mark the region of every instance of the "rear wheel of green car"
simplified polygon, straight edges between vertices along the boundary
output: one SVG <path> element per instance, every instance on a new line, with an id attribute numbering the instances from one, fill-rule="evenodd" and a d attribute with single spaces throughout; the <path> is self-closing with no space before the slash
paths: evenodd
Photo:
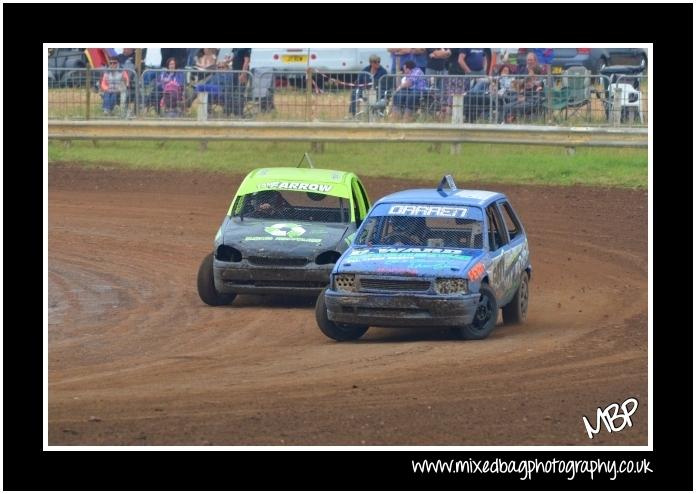
<path id="1" fill-rule="evenodd" d="M 498 307 L 494 291 L 485 283 L 480 287 L 480 297 L 474 318 L 471 324 L 457 328 L 460 337 L 464 339 L 473 340 L 484 339 L 489 336 L 497 323 Z"/>
<path id="2" fill-rule="evenodd" d="M 226 305 L 232 302 L 236 298 L 236 294 L 230 293 L 219 293 L 216 289 L 214 283 L 213 260 L 213 254 L 209 253 L 203 260 L 199 268 L 197 281 L 198 293 L 202 301 L 211 306 L 215 306 Z"/>
<path id="3" fill-rule="evenodd" d="M 527 318 L 528 305 L 529 301 L 529 277 L 526 271 L 522 273 L 520 284 L 515 295 L 508 305 L 502 308 L 503 320 L 505 325 L 521 324 L 525 322 Z"/>
<path id="4" fill-rule="evenodd" d="M 359 339 L 369 328 L 369 326 L 335 323 L 329 319 L 325 302 L 325 296 L 326 288 L 319 294 L 315 308 L 315 313 L 316 321 L 321 331 L 328 337 L 338 341 L 346 341 Z"/>

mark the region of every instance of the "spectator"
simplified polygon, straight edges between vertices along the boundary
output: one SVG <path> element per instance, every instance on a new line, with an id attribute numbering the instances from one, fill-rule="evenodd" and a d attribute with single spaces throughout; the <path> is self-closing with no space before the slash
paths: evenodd
<path id="1" fill-rule="evenodd" d="M 120 66 L 125 69 L 136 71 L 136 48 L 124 48 L 122 53 L 117 56 Z M 141 61 L 140 72 L 144 69 L 146 55 L 148 50 L 144 47 L 141 51 Z"/>
<path id="2" fill-rule="evenodd" d="M 428 58 L 425 71 L 425 74 L 429 76 L 440 76 L 447 75 L 448 71 L 447 70 L 448 61 L 452 53 L 449 48 L 428 48 L 426 50 Z M 438 77 L 436 79 L 436 83 L 431 85 L 441 89 L 442 85 L 442 78 Z"/>
<path id="3" fill-rule="evenodd" d="M 414 61 L 410 60 L 404 64 L 404 70 L 405 74 L 400 85 L 396 89 L 393 95 L 393 100 L 394 118 L 401 118 L 403 113 L 404 120 L 411 120 L 412 114 L 423 96 L 423 92 L 427 89 L 427 79 L 421 69 L 417 67 Z"/>
<path id="4" fill-rule="evenodd" d="M 539 91 L 543 89 L 543 82 L 538 76 L 546 73 L 543 67 L 539 65 L 535 52 L 529 52 L 526 57 L 526 71 L 528 76 L 525 80 L 525 89 L 528 90 Z"/>
<path id="5" fill-rule="evenodd" d="M 170 57 L 175 59 L 177 68 L 184 68 L 187 64 L 188 52 L 188 48 L 160 48 L 161 56 L 161 68 L 168 68 L 169 61 Z"/>
<path id="6" fill-rule="evenodd" d="M 414 61 L 418 65 L 416 58 L 416 49 L 420 53 L 424 53 L 426 49 L 404 48 L 388 48 L 388 52 L 392 55 L 392 62 L 391 73 L 396 74 L 401 73 L 406 62 L 409 61 Z M 423 61 L 428 61 L 424 59 Z"/>
<path id="7" fill-rule="evenodd" d="M 465 75 L 487 75 L 487 61 L 484 48 L 466 48 L 461 50 L 460 55 L 460 63 Z M 466 85 L 467 88 L 472 86 L 473 80 L 469 79 Z"/>
<path id="8" fill-rule="evenodd" d="M 170 57 L 167 61 L 167 67 L 168 71 L 160 73 L 157 80 L 157 88 L 162 96 L 159 102 L 159 108 L 164 110 L 168 114 L 180 115 L 183 100 L 184 86 L 184 73 L 176 71 L 177 67 L 177 63 L 175 57 Z"/>
<path id="9" fill-rule="evenodd" d="M 463 49 L 459 48 L 451 48 L 450 50 L 451 54 L 447 62 L 447 69 L 449 77 L 445 78 L 444 91 L 447 96 L 447 104 L 445 107 L 445 113 L 450 113 L 453 101 L 453 95 L 458 94 L 464 94 L 466 86 L 464 76 L 464 56 Z"/>
<path id="10" fill-rule="evenodd" d="M 496 87 L 498 97 L 504 97 L 510 94 L 514 91 L 512 84 L 514 77 L 510 76 L 511 72 L 511 68 L 508 64 L 504 64 L 500 66 L 498 71 L 498 75 Z"/>
<path id="11" fill-rule="evenodd" d="M 386 69 L 382 66 L 380 57 L 373 53 L 369 58 L 369 65 L 363 68 L 361 74 L 359 74 L 356 80 L 355 87 L 352 92 L 349 110 L 352 116 L 355 117 L 357 110 L 357 103 L 362 98 L 364 89 L 371 89 L 374 87 L 379 87 L 379 80 L 387 73 Z M 333 79 L 332 80 L 342 86 L 348 85 L 347 83 Z M 374 86 L 371 85 L 374 80 Z M 372 76 L 370 78 L 368 74 Z"/>
<path id="12" fill-rule="evenodd" d="M 201 48 L 198 52 L 196 59 L 195 67 L 201 70 L 208 70 L 217 68 L 217 59 L 218 49 L 214 48 Z"/>
<path id="13" fill-rule="evenodd" d="M 247 72 L 249 71 L 251 52 L 251 48 L 233 48 L 232 52 L 233 56 L 232 61 L 232 70 L 237 71 L 244 71 L 244 73 L 239 74 L 239 82 L 244 86 L 247 82 L 248 75 Z"/>
<path id="14" fill-rule="evenodd" d="M 121 109 L 125 117 L 125 112 L 127 108 L 127 95 L 129 83 L 129 73 L 125 70 L 119 70 L 119 63 L 118 58 L 113 57 L 109 59 L 109 70 L 104 71 L 100 83 L 100 88 L 102 92 L 103 104 L 103 109 L 104 115 L 110 115 L 114 109 L 120 98 Z"/>
<path id="15" fill-rule="evenodd" d="M 550 65 L 554 58 L 554 50 L 550 48 L 536 48 L 532 50 L 536 57 L 538 62 L 543 68 L 543 73 L 546 74 L 550 73 Z"/>
<path id="16" fill-rule="evenodd" d="M 518 117 L 533 116 L 537 115 L 543 112 L 543 81 L 539 76 L 543 73 L 543 69 L 538 65 L 535 53 L 529 52 L 526 58 L 526 71 L 527 75 L 522 80 L 511 83 L 511 88 L 515 88 L 515 98 L 507 98 L 500 115 L 499 119 L 509 123 L 516 121 Z"/>

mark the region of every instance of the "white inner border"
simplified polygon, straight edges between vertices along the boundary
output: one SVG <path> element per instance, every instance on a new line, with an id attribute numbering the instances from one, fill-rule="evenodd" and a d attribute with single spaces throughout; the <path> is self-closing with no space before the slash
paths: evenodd
<path id="1" fill-rule="evenodd" d="M 44 104 L 43 119 L 44 124 L 43 139 L 43 212 L 44 266 L 43 279 L 43 451 L 140 450 L 187 451 L 191 450 L 252 451 L 362 451 L 366 450 L 379 451 L 653 451 L 653 289 L 651 281 L 653 277 L 653 93 L 652 75 L 653 69 L 653 44 L 629 43 L 616 44 L 580 43 L 554 43 L 553 48 L 571 48 L 580 46 L 593 48 L 626 47 L 644 48 L 648 50 L 648 258 L 648 446 L 430 446 L 95 446 L 48 446 L 48 439 L 48 144 L 48 85 L 44 84 L 43 99 Z M 369 43 L 353 43 L 348 47 L 384 47 L 413 46 L 429 47 L 442 46 L 506 48 L 515 46 L 537 48 L 546 45 L 520 42 L 492 45 L 488 43 L 430 43 L 425 46 L 421 43 L 395 42 L 387 44 Z M 48 48 L 80 47 L 85 46 L 139 46 L 144 48 L 181 47 L 182 43 L 143 44 L 120 42 L 87 42 L 77 44 L 43 43 L 44 81 L 48 80 Z M 306 46 L 302 43 L 244 43 L 239 42 L 234 45 L 256 48 L 293 47 Z M 311 48 L 337 48 L 346 46 L 336 43 L 314 43 Z M 186 43 L 187 47 L 221 46 L 218 43 Z M 0 87 L 3 80 L 3 67 L 0 63 Z M 583 428 L 582 419 L 578 416 L 578 427 Z M 608 406 L 608 403 L 597 403 L 598 407 Z M 696 191 L 696 175 L 693 182 Z M 0 231 L 0 243 L 3 236 Z"/>

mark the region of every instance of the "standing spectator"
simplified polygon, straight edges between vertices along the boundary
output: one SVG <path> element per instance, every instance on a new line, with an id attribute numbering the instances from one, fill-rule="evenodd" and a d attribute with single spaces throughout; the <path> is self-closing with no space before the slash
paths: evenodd
<path id="1" fill-rule="evenodd" d="M 448 48 L 428 48 L 426 50 L 428 57 L 425 73 L 427 75 L 434 75 L 441 76 L 449 74 L 447 68 L 449 58 L 451 55 L 451 50 Z M 435 85 L 438 89 L 442 87 L 442 79 L 438 77 Z"/>
<path id="2" fill-rule="evenodd" d="M 423 96 L 423 92 L 427 89 L 427 79 L 421 69 L 417 67 L 413 60 L 409 60 L 404 65 L 404 73 L 406 74 L 403 78 L 401 83 L 396 89 L 393 96 L 393 100 L 394 118 L 400 119 L 403 113 L 404 120 L 411 120 L 412 113 L 416 110 L 418 104 Z"/>
<path id="3" fill-rule="evenodd" d="M 117 56 L 120 66 L 125 69 L 130 70 L 136 71 L 136 57 L 135 48 L 124 48 L 122 53 Z M 144 70 L 145 60 L 147 53 L 147 49 L 142 47 L 141 52 L 141 64 L 140 71 Z"/>
<path id="4" fill-rule="evenodd" d="M 251 53 L 251 48 L 233 48 L 232 52 L 233 56 L 232 63 L 232 70 L 237 71 L 243 71 L 248 72 L 249 70 Z M 246 72 L 239 75 L 239 80 L 242 84 L 246 84 L 248 76 Z"/>
<path id="5" fill-rule="evenodd" d="M 487 60 L 485 54 L 485 50 L 482 48 L 466 48 L 461 50 L 460 57 L 464 60 L 460 62 L 465 75 L 486 75 L 487 71 Z M 472 84 L 472 80 L 468 79 L 466 86 L 468 89 Z"/>
<path id="6" fill-rule="evenodd" d="M 100 88 L 102 92 L 103 104 L 103 109 L 104 115 L 110 115 L 118 102 L 120 97 L 122 111 L 124 115 L 127 107 L 127 94 L 129 83 L 129 76 L 127 70 L 119 70 L 119 63 L 118 58 L 114 57 L 109 59 L 109 70 L 104 71 L 100 83 Z"/>

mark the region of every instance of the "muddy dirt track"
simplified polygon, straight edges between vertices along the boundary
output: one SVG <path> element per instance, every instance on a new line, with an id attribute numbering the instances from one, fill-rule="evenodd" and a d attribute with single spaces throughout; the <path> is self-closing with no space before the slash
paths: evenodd
<path id="1" fill-rule="evenodd" d="M 49 445 L 647 445 L 648 401 L 647 293 L 648 285 L 647 192 L 616 189 L 465 184 L 507 193 L 528 229 L 533 267 L 529 321 L 522 327 L 505 327 L 500 323 L 489 339 L 482 341 L 456 341 L 445 331 L 429 328 L 372 328 L 358 342 L 338 343 L 326 338 L 315 325 L 314 300 L 240 295 L 232 306 L 215 308 L 204 305 L 196 294 L 196 275 L 199 262 L 211 249 L 214 235 L 242 177 L 196 173 L 129 171 L 115 168 L 85 169 L 67 165 L 49 166 L 48 336 L 49 340 Z M 596 409 L 631 397 L 640 400 L 632 427 L 610 434 L 604 429 L 590 441 L 582 422 L 583 414 L 595 420 Z M 366 178 L 367 190 L 373 200 L 396 190 L 434 184 Z"/>

